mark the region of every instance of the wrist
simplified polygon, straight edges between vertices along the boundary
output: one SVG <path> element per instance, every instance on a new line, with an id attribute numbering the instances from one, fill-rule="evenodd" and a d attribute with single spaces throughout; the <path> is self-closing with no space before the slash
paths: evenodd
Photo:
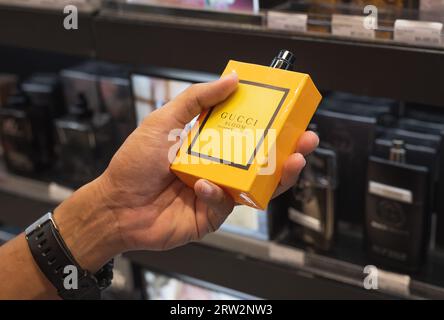
<path id="1" fill-rule="evenodd" d="M 69 198 L 59 205 L 54 211 L 54 219 L 56 224 L 63 239 L 71 253 L 82 268 L 93 273 L 97 271 L 112 258 L 123 251 L 124 249 L 119 230 L 118 222 L 111 208 L 108 206 L 106 198 L 101 187 L 100 177 L 79 189 Z"/>

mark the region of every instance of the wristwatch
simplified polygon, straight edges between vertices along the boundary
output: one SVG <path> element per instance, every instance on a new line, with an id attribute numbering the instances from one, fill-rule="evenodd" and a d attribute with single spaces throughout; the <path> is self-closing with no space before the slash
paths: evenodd
<path id="1" fill-rule="evenodd" d="M 59 296 L 63 299 L 85 299 L 92 300 L 101 298 L 101 292 L 111 284 L 113 276 L 113 259 L 109 262 L 96 273 L 94 274 L 82 269 L 73 256 L 63 240 L 52 217 L 52 213 L 49 212 L 35 222 L 25 230 L 26 238 L 31 252 L 37 265 L 46 277 L 57 290 Z"/>

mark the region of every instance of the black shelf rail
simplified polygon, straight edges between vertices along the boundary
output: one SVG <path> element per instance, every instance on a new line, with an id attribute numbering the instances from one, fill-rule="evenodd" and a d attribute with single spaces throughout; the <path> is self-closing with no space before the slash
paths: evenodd
<path id="1" fill-rule="evenodd" d="M 74 30 L 65 30 L 63 23 L 65 16 L 63 12 L 63 7 L 52 9 L 45 7 L 38 8 L 27 6 L 14 6 L 0 3 L 0 45 L 22 48 L 43 50 L 53 52 L 86 57 L 94 57 L 95 53 L 95 46 L 92 23 L 96 10 L 78 10 L 78 29 Z"/>
<path id="2" fill-rule="evenodd" d="M 261 64 L 267 64 L 280 48 L 285 48 L 294 51 L 297 57 L 296 69 L 311 75 L 321 89 L 347 91 L 356 94 L 391 98 L 405 101 L 444 106 L 444 49 L 424 48 L 400 44 L 385 40 L 362 41 L 317 34 L 299 34 L 282 31 L 269 30 L 261 25 L 207 20 L 158 14 L 138 13 L 106 9 L 79 13 L 79 30 L 67 30 L 63 28 L 64 11 L 0 5 L 0 46 L 6 46 L 40 50 L 133 65 L 138 68 L 147 65 L 199 71 L 220 74 L 229 59 Z"/>
<path id="3" fill-rule="evenodd" d="M 370 291 L 350 285 L 315 276 L 300 270 L 249 258 L 243 255 L 228 251 L 216 249 L 205 245 L 191 244 L 186 246 L 165 252 L 132 252 L 124 255 L 134 263 L 140 266 L 154 271 L 158 270 L 172 274 L 184 275 L 261 298 L 270 299 L 392 299 L 395 297 L 375 291 Z"/>
<path id="4" fill-rule="evenodd" d="M 295 34 L 270 30 L 260 26 L 202 21 L 194 19 L 154 15 L 126 14 L 110 11 L 104 11 L 99 14 L 94 23 L 97 57 L 109 61 L 139 64 L 154 64 L 165 67 L 180 68 L 216 73 L 220 73 L 229 59 L 244 61 L 266 65 L 279 49 L 285 48 L 296 53 L 296 69 L 310 74 L 319 87 L 326 90 L 340 90 L 363 95 L 378 96 L 413 102 L 444 106 L 444 92 L 441 87 L 444 82 L 444 50 L 419 48 L 406 45 L 392 44 L 386 41 L 363 42 L 326 36 Z"/>

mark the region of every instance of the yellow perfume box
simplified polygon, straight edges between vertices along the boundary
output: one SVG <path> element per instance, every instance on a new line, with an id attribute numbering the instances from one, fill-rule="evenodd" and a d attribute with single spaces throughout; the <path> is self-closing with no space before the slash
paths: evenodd
<path id="1" fill-rule="evenodd" d="M 280 69 L 230 60 L 222 76 L 235 72 L 239 75 L 239 85 L 235 92 L 226 100 L 208 111 L 202 113 L 182 144 L 171 167 L 172 171 L 188 186 L 193 187 L 196 181 L 201 178 L 207 179 L 224 189 L 237 203 L 260 209 L 265 209 L 281 179 L 283 162 L 296 150 L 299 138 L 306 129 L 322 98 L 309 75 Z"/>

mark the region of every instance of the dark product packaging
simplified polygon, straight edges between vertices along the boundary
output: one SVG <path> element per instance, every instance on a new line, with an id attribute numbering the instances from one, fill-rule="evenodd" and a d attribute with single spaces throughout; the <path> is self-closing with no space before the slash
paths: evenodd
<path id="1" fill-rule="evenodd" d="M 28 175 L 32 175 L 51 166 L 54 160 L 54 125 L 53 120 L 55 116 L 60 115 L 63 111 L 63 107 L 58 79 L 56 75 L 43 74 L 37 74 L 32 76 L 23 82 L 20 89 L 14 95 L 10 96 L 6 105 L 1 110 L 2 127 L 1 129 L 5 161 L 8 169 L 15 173 Z"/>
<path id="2" fill-rule="evenodd" d="M 41 109 L 45 109 L 45 113 L 47 113 L 51 119 L 62 116 L 66 111 L 64 107 L 63 96 L 59 76 L 55 74 L 35 74 L 23 82 L 21 86 L 24 93 L 26 93 L 29 98 L 32 105 Z"/>
<path id="3" fill-rule="evenodd" d="M 372 155 L 384 159 L 389 159 L 391 150 L 393 145 L 393 139 L 400 139 L 404 141 L 405 157 L 405 162 L 412 165 L 423 166 L 428 169 L 430 177 L 429 182 L 430 182 L 429 189 L 429 200 L 430 211 L 435 211 L 436 195 L 436 183 L 434 178 L 436 174 L 438 162 L 438 155 L 436 147 L 428 141 L 415 137 L 415 139 L 410 139 L 404 135 L 392 135 L 391 139 L 386 137 L 376 139 L 373 148 Z"/>
<path id="4" fill-rule="evenodd" d="M 33 126 L 33 122 L 28 114 L 29 106 L 29 101 L 27 97 L 21 93 L 9 97 L 5 107 L 0 109 L 0 125 L 3 154 L 7 169 L 13 173 L 26 174 L 32 174 L 37 170 L 40 164 L 35 155 L 40 152 L 35 146 L 35 137 L 36 131 Z"/>
<path id="5" fill-rule="evenodd" d="M 114 144 L 116 148 L 121 145 L 126 138 L 136 128 L 136 119 L 129 78 L 129 72 L 124 67 L 102 62 L 93 62 L 91 61 L 62 71 L 61 75 L 63 83 L 66 104 L 69 106 L 75 106 L 77 102 L 79 93 L 84 96 L 90 109 L 94 114 L 103 113 L 109 113 L 114 127 L 113 134 Z"/>
<path id="6" fill-rule="evenodd" d="M 436 235 L 435 242 L 440 247 L 444 247 L 444 199 L 441 197 L 444 191 L 444 187 L 442 182 L 444 178 L 444 163 L 443 144 L 444 142 L 442 132 L 436 128 L 440 124 L 435 124 L 414 119 L 403 119 L 405 118 L 399 120 L 398 126 L 409 129 L 387 129 L 385 136 L 388 139 L 403 139 L 407 144 L 431 148 L 436 150 L 436 158 L 431 172 L 430 173 L 432 186 L 430 192 L 431 204 L 431 211 L 437 213 Z M 418 124 L 422 122 L 423 123 L 422 130 L 420 125 Z M 412 132 L 410 129 L 417 130 Z M 424 154 L 422 157 L 426 157 Z"/>
<path id="7" fill-rule="evenodd" d="M 407 109 L 407 113 L 416 119 L 408 118 L 403 118 L 399 120 L 398 126 L 408 130 L 412 130 L 428 134 L 435 135 L 440 137 L 440 143 L 437 149 L 438 156 L 437 165 L 434 176 L 435 182 L 435 193 L 434 195 L 435 199 L 434 208 L 437 214 L 436 245 L 444 249 L 444 197 L 441 195 L 444 195 L 444 114 L 436 112 L 423 112 L 425 111 Z"/>
<path id="8" fill-rule="evenodd" d="M 100 75 L 99 80 L 100 91 L 104 106 L 105 111 L 110 114 L 111 117 L 116 130 L 116 142 L 119 147 L 136 127 L 136 118 L 135 109 L 132 96 L 129 75 L 125 69 L 111 66 L 107 70 Z"/>
<path id="9" fill-rule="evenodd" d="M 426 166 L 430 172 L 434 172 L 436 170 L 436 166 L 438 158 L 437 150 L 431 146 L 417 145 L 406 142 L 404 146 L 406 153 L 405 157 L 406 159 L 406 163 L 415 165 Z M 388 159 L 390 155 L 390 151 L 392 147 L 392 140 L 385 138 L 379 138 L 375 140 L 372 153 L 374 156 L 385 159 Z"/>
<path id="10" fill-rule="evenodd" d="M 102 112 L 102 105 L 100 97 L 99 88 L 98 75 L 100 71 L 99 65 L 95 62 L 89 62 L 67 69 L 61 71 L 61 78 L 65 102 L 69 112 L 73 111 L 69 108 L 75 107 L 78 102 L 78 98 L 79 94 L 82 94 L 86 100 L 88 105 L 92 112 Z"/>
<path id="11" fill-rule="evenodd" d="M 402 140 L 393 140 L 388 160 L 372 156 L 369 160 L 366 207 L 366 247 L 372 259 L 378 264 L 387 268 L 408 272 L 418 271 L 425 258 L 425 254 L 430 234 L 430 197 L 429 192 L 430 184 L 430 172 L 426 166 L 407 164 L 406 159 L 407 151 Z"/>
<path id="12" fill-rule="evenodd" d="M 69 107 L 70 113 L 64 117 L 56 120 L 56 124 L 58 143 L 58 154 L 59 158 L 58 171 L 63 184 L 76 188 L 94 179 L 105 169 L 111 158 L 114 151 L 112 136 L 113 128 L 110 115 L 103 113 L 94 113 L 90 110 L 85 96 L 79 95 L 77 104 Z"/>
<path id="13" fill-rule="evenodd" d="M 341 181 L 338 187 L 338 219 L 344 222 L 363 227 L 364 219 L 367 163 L 373 141 L 379 130 L 380 125 L 387 125 L 393 122 L 394 116 L 397 112 L 396 105 L 392 100 L 384 99 L 373 99 L 342 93 L 333 93 L 328 96 L 315 114 L 314 121 L 317 125 L 322 141 L 333 147 L 337 155 L 338 175 Z"/>
<path id="14" fill-rule="evenodd" d="M 14 75 L 10 74 L 0 74 L 0 108 L 6 105 L 7 100 L 10 95 L 13 94 L 16 89 L 18 81 L 18 77 Z"/>
<path id="15" fill-rule="evenodd" d="M 378 126 L 394 126 L 399 110 L 399 103 L 391 99 L 360 96 L 355 95 L 343 92 L 334 92 L 329 95 L 325 108 L 335 112 L 350 113 L 356 115 L 376 118 Z"/>
<path id="16" fill-rule="evenodd" d="M 330 148 L 318 147 L 311 155 L 307 157 L 307 163 L 296 185 L 286 193 L 287 211 L 289 219 L 292 223 L 292 234 L 297 238 L 316 249 L 324 250 L 328 250 L 332 247 L 335 230 L 336 198 L 337 173 L 336 153 Z"/>
<path id="17" fill-rule="evenodd" d="M 376 119 L 372 117 L 363 117 L 326 110 L 321 108 L 315 115 L 314 121 L 318 126 L 318 130 L 324 141 L 332 145 L 337 154 L 338 174 L 341 180 L 341 184 L 338 188 L 338 218 L 349 223 L 361 225 L 363 224 L 364 203 L 365 199 L 365 181 L 369 151 L 370 147 L 375 135 L 376 125 Z"/>

